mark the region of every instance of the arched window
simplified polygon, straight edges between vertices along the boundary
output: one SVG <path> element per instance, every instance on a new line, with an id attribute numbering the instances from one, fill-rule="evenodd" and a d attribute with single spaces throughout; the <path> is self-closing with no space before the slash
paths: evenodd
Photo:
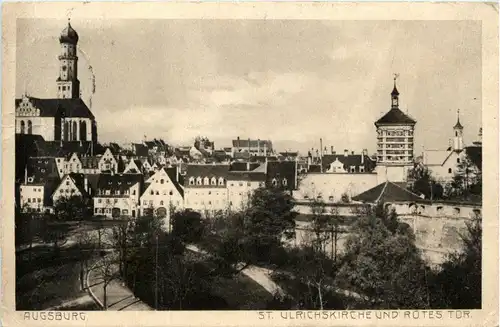
<path id="1" fill-rule="evenodd" d="M 80 140 L 85 141 L 87 140 L 87 126 L 85 121 L 81 121 L 80 124 Z"/>
<path id="2" fill-rule="evenodd" d="M 212 177 L 211 181 L 211 185 L 216 185 L 217 184 L 216 179 L 215 177 Z"/>
<path id="3" fill-rule="evenodd" d="M 170 191 L 169 194 L 171 197 L 173 195 L 173 191 Z"/>
<path id="4" fill-rule="evenodd" d="M 282 181 L 282 185 L 285 186 L 287 186 L 287 180 L 285 177 Z"/>
<path id="5" fill-rule="evenodd" d="M 196 181 L 197 186 L 198 185 L 201 185 L 202 184 L 202 180 L 201 177 L 198 177 Z"/>
<path id="6" fill-rule="evenodd" d="M 32 124 L 31 120 L 28 120 L 27 127 L 27 134 L 32 134 Z"/>
<path id="7" fill-rule="evenodd" d="M 448 170 L 449 175 L 450 174 L 452 173 L 452 169 L 450 167 Z"/>
<path id="8" fill-rule="evenodd" d="M 75 141 L 77 140 L 77 133 L 76 135 L 77 129 L 77 123 L 78 122 L 74 121 L 72 127 L 72 140 Z"/>
<path id="9" fill-rule="evenodd" d="M 69 122 L 65 122 L 64 125 L 64 139 L 65 141 L 69 141 L 70 139 L 70 124 Z"/>
<path id="10" fill-rule="evenodd" d="M 190 177 L 189 179 L 189 183 L 190 185 L 194 185 L 194 177 Z"/>
<path id="11" fill-rule="evenodd" d="M 273 177 L 272 184 L 273 186 L 277 186 L 277 180 L 274 178 Z"/>
<path id="12" fill-rule="evenodd" d="M 26 122 L 22 121 L 20 123 L 20 132 L 21 134 L 25 134 L 25 123 Z"/>
<path id="13" fill-rule="evenodd" d="M 219 186 L 223 186 L 224 184 L 224 180 L 221 176 L 219 179 Z"/>

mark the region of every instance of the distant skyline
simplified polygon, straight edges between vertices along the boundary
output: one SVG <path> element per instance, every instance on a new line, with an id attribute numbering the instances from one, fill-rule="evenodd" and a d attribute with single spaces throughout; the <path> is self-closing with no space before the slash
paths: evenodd
<path id="1" fill-rule="evenodd" d="M 88 105 L 92 86 L 89 64 L 95 75 L 96 91 L 92 99 L 92 110 L 97 119 L 99 140 L 103 142 L 140 142 L 145 135 L 149 138 L 160 138 L 177 145 L 190 145 L 196 136 L 203 135 L 214 141 L 217 148 L 231 145 L 231 140 L 236 138 L 271 139 L 278 150 L 298 150 L 305 154 L 311 147 L 318 148 L 320 137 L 329 152 L 332 145 L 338 153 L 346 149 L 359 153 L 364 147 L 372 154 L 376 148 L 376 136 L 374 122 L 389 110 L 394 73 L 399 73 L 400 108 L 417 121 L 415 133 L 415 154 L 419 155 L 423 146 L 429 149 L 446 148 L 460 108 L 460 120 L 464 128 L 464 142 L 469 144 L 476 140 L 481 123 L 481 24 L 477 21 L 330 21 L 308 20 L 128 20 L 72 20 L 71 24 L 79 35 L 79 76 L 83 99 Z M 58 73 L 59 35 L 68 20 L 19 19 L 17 30 L 17 64 L 16 97 L 20 97 L 25 89 L 31 97 L 49 98 L 56 97 L 56 78 Z"/>

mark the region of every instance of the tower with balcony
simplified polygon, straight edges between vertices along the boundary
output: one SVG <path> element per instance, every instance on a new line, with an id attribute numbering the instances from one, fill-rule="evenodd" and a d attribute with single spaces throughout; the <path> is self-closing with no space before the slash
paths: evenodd
<path id="1" fill-rule="evenodd" d="M 375 122 L 377 133 L 377 170 L 380 182 L 387 180 L 394 182 L 402 182 L 406 181 L 408 170 L 413 166 L 414 152 L 414 129 L 416 124 L 415 120 L 399 109 L 399 93 L 397 89 L 396 82 L 397 75 L 394 80 L 394 87 L 391 93 L 391 109 L 383 116 Z"/>

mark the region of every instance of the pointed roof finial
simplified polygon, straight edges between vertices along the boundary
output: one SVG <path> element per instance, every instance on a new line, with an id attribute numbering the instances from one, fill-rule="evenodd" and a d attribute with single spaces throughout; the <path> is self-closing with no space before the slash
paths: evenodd
<path id="1" fill-rule="evenodd" d="M 399 95 L 399 93 L 396 86 L 396 81 L 399 76 L 399 73 L 394 73 L 394 87 L 392 92 L 391 95 L 395 96 Z"/>
<path id="2" fill-rule="evenodd" d="M 461 124 L 459 118 L 460 118 L 459 114 L 460 116 L 460 109 L 457 109 L 457 122 L 454 127 L 454 129 L 463 129 L 463 126 Z"/>

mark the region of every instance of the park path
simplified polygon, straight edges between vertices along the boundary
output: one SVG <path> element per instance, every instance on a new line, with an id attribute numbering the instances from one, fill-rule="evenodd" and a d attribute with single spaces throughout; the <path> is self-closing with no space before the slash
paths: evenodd
<path id="1" fill-rule="evenodd" d="M 285 294 L 281 287 L 278 285 L 270 278 L 271 270 L 265 268 L 252 265 L 250 265 L 240 272 L 250 278 L 256 282 L 268 292 L 274 296 L 276 294 L 285 295 Z M 190 244 L 185 247 L 191 251 L 207 255 L 209 255 L 209 253 L 193 244 Z"/>
<path id="2" fill-rule="evenodd" d="M 108 311 L 149 311 L 153 309 L 136 297 L 130 289 L 124 285 L 124 283 L 120 280 L 113 280 L 108 284 L 106 292 L 107 296 Z M 86 277 L 86 282 L 87 290 L 94 301 L 102 308 L 104 307 L 104 294 L 102 277 L 96 269 L 94 269 L 99 262 L 98 260 L 87 272 Z"/>

